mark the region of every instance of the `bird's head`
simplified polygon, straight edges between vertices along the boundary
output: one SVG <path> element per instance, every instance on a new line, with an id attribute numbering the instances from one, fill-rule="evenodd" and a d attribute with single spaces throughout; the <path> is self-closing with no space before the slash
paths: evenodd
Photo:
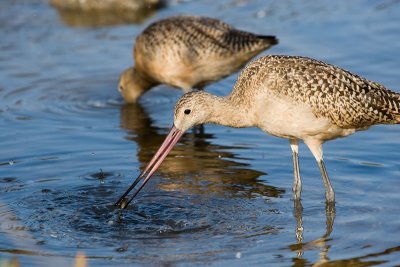
<path id="1" fill-rule="evenodd" d="M 131 103 L 135 103 L 142 94 L 147 90 L 152 87 L 153 84 L 146 79 L 143 74 L 138 71 L 135 67 L 130 67 L 123 71 L 120 77 L 118 86 L 118 90 L 121 94 L 126 102 Z"/>
<path id="2" fill-rule="evenodd" d="M 196 125 L 202 124 L 207 122 L 211 114 L 210 111 L 210 104 L 211 106 L 213 96 L 207 92 L 201 91 L 194 91 L 186 94 L 181 97 L 178 101 L 175 106 L 174 117 L 174 126 L 180 131 L 184 132 Z"/>

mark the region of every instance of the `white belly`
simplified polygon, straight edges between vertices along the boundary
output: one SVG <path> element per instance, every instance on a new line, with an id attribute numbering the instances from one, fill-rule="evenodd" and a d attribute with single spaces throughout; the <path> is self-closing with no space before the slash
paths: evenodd
<path id="1" fill-rule="evenodd" d="M 257 116 L 256 119 L 258 127 L 272 135 L 284 138 L 294 138 L 303 140 L 312 138 L 324 141 L 346 136 L 355 132 L 355 129 L 342 129 L 331 122 L 329 118 L 321 117 L 317 118 L 308 104 L 296 104 L 287 99 L 269 96 L 267 100 L 260 101 L 256 112 Z"/>

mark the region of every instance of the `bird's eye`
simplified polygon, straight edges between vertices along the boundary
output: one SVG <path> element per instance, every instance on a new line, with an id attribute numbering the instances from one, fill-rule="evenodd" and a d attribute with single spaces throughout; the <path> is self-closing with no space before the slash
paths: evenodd
<path id="1" fill-rule="evenodd" d="M 184 114 L 188 115 L 189 113 L 190 115 L 191 111 L 190 109 L 186 109 L 185 111 L 184 109 Z"/>

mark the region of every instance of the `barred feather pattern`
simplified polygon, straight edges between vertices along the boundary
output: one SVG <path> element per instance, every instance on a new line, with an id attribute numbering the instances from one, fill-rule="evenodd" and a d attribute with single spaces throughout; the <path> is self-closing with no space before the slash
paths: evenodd
<path id="1" fill-rule="evenodd" d="M 275 55 L 260 58 L 249 64 L 242 72 L 230 97 L 234 101 L 251 101 L 266 89 L 268 93 L 287 97 L 295 103 L 308 104 L 316 117 L 327 117 L 333 123 L 342 128 L 359 128 L 368 127 L 374 124 L 389 124 L 400 123 L 400 94 L 387 89 L 381 84 L 371 81 L 345 70 L 323 62 L 304 57 Z M 252 91 L 249 87 L 253 87 Z"/>
<path id="2" fill-rule="evenodd" d="M 192 57 L 206 57 L 211 56 L 227 57 L 232 56 L 238 53 L 244 54 L 249 53 L 260 52 L 277 43 L 277 39 L 273 36 L 262 36 L 243 31 L 238 30 L 227 24 L 219 20 L 207 17 L 185 16 L 176 16 L 155 22 L 146 28 L 136 41 L 136 46 L 140 46 L 140 49 L 148 51 L 149 55 L 158 53 L 158 48 L 163 50 L 167 47 L 171 48 L 177 53 L 187 53 L 188 48 Z"/>

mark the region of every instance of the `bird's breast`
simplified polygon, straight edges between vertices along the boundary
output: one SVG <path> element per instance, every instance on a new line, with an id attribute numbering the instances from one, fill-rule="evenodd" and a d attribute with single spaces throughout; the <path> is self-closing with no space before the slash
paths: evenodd
<path id="1" fill-rule="evenodd" d="M 257 126 L 264 131 L 270 134 L 278 137 L 291 139 L 294 138 L 303 140 L 309 138 L 314 138 L 324 141 L 346 136 L 355 132 L 355 129 L 343 129 L 334 124 L 328 117 L 317 117 L 312 111 L 311 107 L 306 103 L 296 103 L 289 98 L 285 97 L 280 97 L 269 95 L 268 100 L 264 101 L 261 107 L 257 108 L 256 115 Z"/>

